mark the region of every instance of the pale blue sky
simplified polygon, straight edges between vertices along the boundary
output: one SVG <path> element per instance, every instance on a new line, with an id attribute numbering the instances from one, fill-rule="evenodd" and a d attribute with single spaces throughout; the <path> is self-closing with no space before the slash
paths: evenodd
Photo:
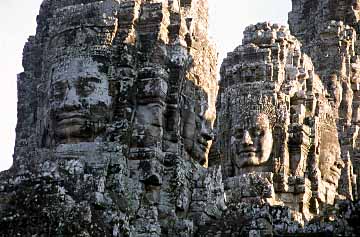
<path id="1" fill-rule="evenodd" d="M 0 120 L 0 171 L 9 168 L 12 162 L 13 149 L 15 138 L 16 114 L 16 102 L 17 104 L 16 86 L 17 74 L 23 70 L 21 62 L 22 60 L 22 49 L 29 35 L 34 35 L 36 27 L 36 17 L 42 0 L 24 0 L 20 2 L 12 0 L 0 0 L 0 70 L 2 83 L 0 87 L 0 107 L 1 111 Z M 213 40 L 217 44 L 220 59 L 226 55 L 226 52 L 232 51 L 235 47 L 241 44 L 242 32 L 247 25 L 265 21 L 270 21 L 274 23 L 286 24 L 287 20 L 287 15 L 291 8 L 291 0 L 209 0 L 210 12 L 210 34 Z"/>

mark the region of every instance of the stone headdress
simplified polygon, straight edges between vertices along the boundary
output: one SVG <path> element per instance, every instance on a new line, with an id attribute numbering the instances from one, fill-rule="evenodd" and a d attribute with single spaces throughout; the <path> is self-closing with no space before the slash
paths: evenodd
<path id="1" fill-rule="evenodd" d="M 286 105 L 283 101 L 279 100 L 277 94 L 265 95 L 256 95 L 253 93 L 241 97 L 237 99 L 234 108 L 233 106 L 234 125 L 239 126 L 244 128 L 249 127 L 254 123 L 257 117 L 261 114 L 266 115 L 269 121 L 271 129 L 272 128 L 277 125 L 283 124 L 285 122 L 287 115 Z M 235 112 L 238 111 L 239 113 Z"/>

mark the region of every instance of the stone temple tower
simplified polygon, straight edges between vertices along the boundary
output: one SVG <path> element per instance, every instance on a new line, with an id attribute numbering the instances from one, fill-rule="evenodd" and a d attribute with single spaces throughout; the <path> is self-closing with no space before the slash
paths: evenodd
<path id="1" fill-rule="evenodd" d="M 18 116 L 17 133 L 13 168 L 1 174 L 0 196 L 1 236 L 32 235 L 61 236 L 153 236 L 182 234 L 192 235 L 196 224 L 205 214 L 201 206 L 212 205 L 216 208 L 220 200 L 214 199 L 203 181 L 209 176 L 218 176 L 217 186 L 212 189 L 221 189 L 220 174 L 205 169 L 212 138 L 212 128 L 215 117 L 216 81 L 216 51 L 208 39 L 208 8 L 206 0 L 184 1 L 163 0 L 155 1 L 131 0 L 127 1 L 109 0 L 104 1 L 84 0 L 44 0 L 40 10 L 36 35 L 29 38 L 24 49 L 24 72 L 18 76 Z M 192 197 L 195 190 L 204 190 L 210 193 Z"/>
<path id="2" fill-rule="evenodd" d="M 40 8 L 36 35 L 30 37 L 23 50 L 24 72 L 18 75 L 18 117 L 13 167 L 0 173 L 0 236 L 112 236 L 116 237 L 199 236 L 302 236 L 312 234 L 316 236 L 359 236 L 360 203 L 356 200 L 360 174 L 359 145 L 359 88 L 360 68 L 358 34 L 359 2 L 350 0 L 293 0 L 293 8 L 289 15 L 290 28 L 266 22 L 250 25 L 245 29 L 243 42 L 222 61 L 219 82 L 216 78 L 217 51 L 208 38 L 208 0 L 44 0 Z"/>
<path id="3" fill-rule="evenodd" d="M 359 1 L 348 1 L 332 0 L 330 1 L 293 1 L 293 8 L 289 15 L 289 23 L 291 31 L 300 41 L 303 45 L 304 51 L 311 56 L 317 73 L 319 74 L 324 85 L 327 91 L 327 96 L 333 108 L 333 112 L 337 118 L 337 125 L 339 133 L 339 139 L 341 144 L 342 158 L 345 163 L 345 171 L 341 177 L 347 184 L 341 187 L 343 195 L 356 198 L 358 186 L 354 184 L 359 183 L 360 165 L 358 157 L 359 149 L 358 135 L 359 125 L 359 102 L 359 40 L 358 42 L 360 14 Z"/>

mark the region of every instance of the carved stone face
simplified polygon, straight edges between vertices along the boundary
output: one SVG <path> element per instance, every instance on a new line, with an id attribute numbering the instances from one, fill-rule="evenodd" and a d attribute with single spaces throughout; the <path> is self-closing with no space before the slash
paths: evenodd
<path id="1" fill-rule="evenodd" d="M 252 123 L 248 127 L 236 128 L 235 137 L 232 137 L 233 155 L 232 154 L 235 164 L 238 168 L 242 168 L 248 166 L 258 166 L 268 161 L 272 150 L 273 143 L 273 139 L 269 120 L 267 115 L 260 113 L 256 117 Z"/>
<path id="2" fill-rule="evenodd" d="M 319 167 L 320 169 L 322 178 L 324 181 L 337 186 L 341 175 L 341 171 L 345 165 L 341 158 L 341 152 L 340 147 L 337 136 L 336 136 L 330 131 L 323 131 L 322 136 L 320 147 Z"/>
<path id="3" fill-rule="evenodd" d="M 340 83 L 336 74 L 332 74 L 330 77 L 329 82 L 329 86 L 328 84 L 329 90 L 329 92 L 332 99 L 333 97 L 334 103 L 335 101 L 336 106 L 339 106 L 342 100 L 342 87 Z"/>
<path id="4" fill-rule="evenodd" d="M 188 100 L 185 104 L 185 107 L 182 111 L 182 136 L 184 139 L 184 145 L 185 149 L 191 157 L 198 161 L 202 165 L 206 163 L 211 143 L 213 139 L 212 130 L 212 125 L 213 119 L 208 116 L 207 111 L 208 107 L 206 102 L 205 104 L 204 102 L 197 106 L 191 105 Z M 199 111 L 198 111 L 194 108 L 199 108 Z"/>
<path id="5" fill-rule="evenodd" d="M 88 141 L 92 141 L 100 132 L 104 130 L 106 124 L 109 120 L 109 109 L 111 102 L 111 98 L 109 95 L 109 86 L 103 63 L 99 63 L 90 57 L 68 59 L 64 62 L 53 66 L 50 89 L 50 109 L 54 133 L 56 141 L 62 143 L 74 143 Z"/>

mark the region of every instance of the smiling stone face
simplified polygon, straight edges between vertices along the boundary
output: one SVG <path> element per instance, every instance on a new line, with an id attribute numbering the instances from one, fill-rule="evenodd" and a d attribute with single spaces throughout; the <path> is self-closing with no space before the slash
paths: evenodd
<path id="1" fill-rule="evenodd" d="M 334 128 L 333 130 L 323 129 L 321 136 L 322 140 L 320 146 L 319 167 L 323 181 L 333 185 L 337 186 L 341 175 L 341 171 L 344 167 L 344 163 L 341 158 L 341 152 L 340 145 L 338 139 L 336 135 L 336 131 Z"/>
<path id="2" fill-rule="evenodd" d="M 54 65 L 51 79 L 50 91 L 51 115 L 53 123 L 53 129 L 56 141 L 60 143 L 75 143 L 85 141 L 92 141 L 104 128 L 110 117 L 109 109 L 111 102 L 111 98 L 109 95 L 109 87 L 106 73 L 104 71 L 104 65 L 94 60 L 90 57 L 81 58 L 80 57 L 66 60 L 59 64 Z"/>
<path id="3" fill-rule="evenodd" d="M 248 166 L 258 166 L 268 161 L 272 150 L 273 143 L 273 139 L 269 120 L 267 114 L 259 113 L 248 126 L 243 126 L 235 128 L 235 136 L 232 137 L 232 148 L 233 160 L 235 164 L 238 168 L 242 168 Z"/>
<path id="4" fill-rule="evenodd" d="M 202 98 L 200 103 L 196 102 L 192 103 L 189 98 L 184 98 L 184 107 L 181 112 L 182 114 L 182 136 L 184 140 L 184 146 L 189 155 L 196 160 L 202 165 L 206 164 L 211 143 L 213 139 L 212 131 L 212 127 L 213 119 L 209 116 L 208 111 L 208 103 L 206 99 Z"/>

